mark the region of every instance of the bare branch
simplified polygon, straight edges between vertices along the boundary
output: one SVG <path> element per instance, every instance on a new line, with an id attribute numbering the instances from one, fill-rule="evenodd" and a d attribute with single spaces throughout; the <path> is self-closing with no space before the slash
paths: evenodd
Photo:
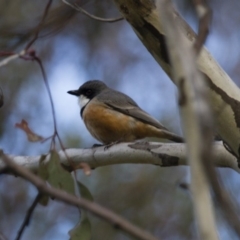
<path id="1" fill-rule="evenodd" d="M 109 18 L 107 19 L 98 17 L 89 13 L 85 10 L 76 4 L 77 3 L 72 4 L 66 0 L 62 0 L 63 2 L 64 3 L 69 6 L 78 11 L 81 12 L 92 19 L 103 22 L 115 22 L 120 21 L 124 19 L 123 17 L 113 18 Z"/>
<path id="2" fill-rule="evenodd" d="M 20 52 L 15 54 L 11 54 L 10 56 L 6 58 L 1 61 L 0 62 L 0 68 L 6 65 L 13 60 L 14 60 L 20 57 L 25 55 L 26 54 L 26 50 L 25 49 L 21 51 Z"/>
<path id="3" fill-rule="evenodd" d="M 106 150 L 102 147 L 83 149 L 66 149 L 66 152 L 69 158 L 74 164 L 75 167 L 81 163 L 87 163 L 92 169 L 115 164 L 126 164 L 130 163 L 139 164 L 152 164 L 163 167 L 180 166 L 188 165 L 186 154 L 186 148 L 185 144 L 148 142 L 150 143 L 123 143 L 117 144 Z M 213 144 L 213 155 L 211 159 L 215 166 L 233 169 L 237 172 L 240 173 L 237 163 L 236 158 L 226 150 L 221 141 Z M 39 160 L 41 156 L 18 156 L 8 155 L 14 162 L 34 172 L 37 172 L 39 167 Z M 73 170 L 69 165 L 69 161 L 62 150 L 59 153 L 62 164 L 67 167 L 70 171 Z M 0 172 L 4 172 L 6 170 L 6 166 L 0 156 Z M 49 159 L 48 155 L 47 159 Z"/>
<path id="4" fill-rule="evenodd" d="M 44 21 L 47 16 L 48 12 L 52 2 L 52 0 L 49 0 L 48 4 L 46 5 L 42 19 L 36 28 L 36 32 L 32 40 L 26 45 L 25 49 L 22 50 L 18 53 L 8 53 L 4 55 L 9 56 L 1 61 L 0 62 L 0 67 L 2 67 L 6 65 L 13 60 L 17 59 L 18 58 L 24 58 L 27 54 L 31 54 L 33 52 L 28 50 L 32 45 L 38 38 L 39 32 L 40 31 L 42 26 L 43 26 Z M 1 55 L 3 55 L 2 53 Z"/>
<path id="5" fill-rule="evenodd" d="M 203 44 L 204 44 L 209 32 L 209 28 L 212 16 L 212 12 L 210 8 L 208 7 L 207 3 L 203 0 L 193 0 L 197 14 L 198 14 L 199 22 L 198 34 L 196 40 L 194 44 L 194 48 L 195 48 L 197 54 L 199 53 L 202 48 Z"/>
<path id="6" fill-rule="evenodd" d="M 42 179 L 35 175 L 25 168 L 16 164 L 8 157 L 1 151 L 0 156 L 7 166 L 9 167 L 16 173 L 20 176 L 29 181 L 42 193 L 48 194 L 50 196 L 61 201 L 74 206 L 80 207 L 88 211 L 97 216 L 102 218 L 122 230 L 130 234 L 138 239 L 147 240 L 158 240 L 154 236 L 138 227 L 134 225 L 118 215 L 107 209 L 91 201 L 86 200 L 67 193 L 64 191 L 51 187 L 45 183 Z"/>
<path id="7" fill-rule="evenodd" d="M 21 237 L 23 233 L 25 228 L 28 226 L 33 213 L 42 195 L 39 193 L 38 193 L 29 209 L 28 210 L 25 217 L 23 222 L 19 230 L 17 235 L 16 240 L 20 240 Z"/>
<path id="8" fill-rule="evenodd" d="M 167 39 L 168 51 L 170 56 L 172 67 L 172 74 L 178 87 L 179 93 L 179 103 L 184 135 L 187 143 L 188 157 L 191 173 L 191 189 L 198 228 L 201 239 L 216 240 L 218 238 L 214 214 L 214 210 L 210 190 L 210 185 L 205 170 L 204 164 L 207 162 L 209 166 L 211 162 L 207 160 L 211 159 L 211 149 L 212 133 L 211 135 L 212 124 L 211 113 L 207 102 L 205 82 L 197 69 L 196 62 L 196 56 L 186 38 L 179 29 L 179 25 L 174 21 L 170 6 L 171 2 L 167 0 L 159 0 L 157 3 L 157 8 L 159 12 L 159 18 L 163 25 Z M 176 44 L 176 39 L 178 39 L 178 44 Z M 206 161 L 203 161 L 206 157 Z"/>
<path id="9" fill-rule="evenodd" d="M 52 0 L 49 0 L 44 10 L 44 12 L 41 20 L 36 28 L 35 32 L 36 30 L 36 32 L 33 38 L 27 45 L 25 49 L 28 50 L 37 39 L 38 39 L 39 33 L 42 27 L 47 16 L 52 3 Z"/>
<path id="10" fill-rule="evenodd" d="M 207 50 L 203 47 L 198 58 L 198 68 L 204 75 L 207 81 L 212 105 L 211 105 L 215 119 L 216 127 L 217 132 L 220 136 L 231 148 L 238 157 L 240 153 L 240 119 L 239 115 L 240 103 L 240 90 L 236 85 L 218 64 Z M 132 27 L 140 39 L 146 47 L 163 69 L 170 77 L 173 81 L 172 71 L 172 67 L 166 45 L 167 42 L 165 32 L 163 29 L 163 24 L 159 19 L 158 13 L 154 1 L 148 0 L 144 1 L 126 0 L 114 0 L 115 3 L 119 10 Z M 174 8 L 175 7 L 171 6 L 171 14 L 176 22 L 180 25 L 181 31 L 187 39 L 189 45 L 193 46 L 196 36 L 194 32 Z"/>
<path id="11" fill-rule="evenodd" d="M 26 45 L 25 49 L 20 52 L 19 54 L 15 54 L 11 52 L 4 52 L 0 53 L 0 56 L 10 56 L 1 62 L 0 63 L 0 67 L 5 65 L 11 61 L 19 57 L 20 58 L 26 60 L 36 61 L 38 64 L 40 68 L 47 91 L 50 101 L 51 108 L 54 128 L 52 136 L 45 139 L 46 140 L 51 138 L 51 149 L 55 149 L 55 139 L 57 138 L 59 141 L 60 145 L 64 151 L 64 147 L 61 140 L 57 130 L 56 115 L 51 92 L 47 76 L 41 60 L 36 54 L 35 50 L 31 49 L 30 48 L 34 42 L 38 39 L 39 35 L 39 33 L 42 27 L 47 16 L 53 0 L 49 0 L 44 10 L 44 12 L 41 20 L 37 26 L 36 28 L 36 32 L 32 40 Z"/>

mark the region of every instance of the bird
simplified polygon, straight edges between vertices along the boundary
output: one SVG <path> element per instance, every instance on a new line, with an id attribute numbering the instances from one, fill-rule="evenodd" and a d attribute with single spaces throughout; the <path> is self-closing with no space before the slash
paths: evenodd
<path id="1" fill-rule="evenodd" d="M 139 107 L 137 103 L 130 97 L 123 93 L 115 90 L 107 86 L 103 81 L 97 80 L 91 80 L 86 82 L 77 89 L 68 91 L 67 93 L 78 97 L 78 102 L 81 109 L 80 114 L 90 134 L 100 142 L 106 145 L 118 142 L 130 142 L 141 139 L 148 138 L 156 138 L 167 139 L 171 141 L 180 143 L 184 142 L 183 138 L 171 132 L 161 124 L 161 123 Z"/>

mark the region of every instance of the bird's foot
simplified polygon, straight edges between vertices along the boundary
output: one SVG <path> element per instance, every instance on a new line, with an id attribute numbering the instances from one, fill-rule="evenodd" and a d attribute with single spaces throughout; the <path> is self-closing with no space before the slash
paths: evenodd
<path id="1" fill-rule="evenodd" d="M 93 144 L 92 148 L 100 147 L 104 146 L 101 144 Z"/>

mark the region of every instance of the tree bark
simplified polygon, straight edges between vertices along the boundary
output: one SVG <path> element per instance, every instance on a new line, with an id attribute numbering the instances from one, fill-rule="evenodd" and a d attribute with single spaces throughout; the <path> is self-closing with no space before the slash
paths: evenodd
<path id="1" fill-rule="evenodd" d="M 209 87 L 209 91 L 214 118 L 216 125 L 216 131 L 221 137 L 230 147 L 235 154 L 235 155 L 239 157 L 240 145 L 240 93 L 239 89 L 233 81 L 229 77 L 213 58 L 207 50 L 203 48 L 200 53 L 198 61 L 198 67 L 205 77 Z M 163 25 L 158 15 L 154 1 L 148 0 L 113 0 L 124 17 L 132 27 L 134 31 L 151 54 L 173 81 L 172 74 L 172 65 L 170 61 L 169 54 L 166 45 L 167 41 L 163 29 Z M 180 25 L 182 33 L 183 33 L 187 40 L 189 45 L 193 45 L 196 35 L 186 22 L 182 18 L 175 9 L 171 5 L 171 11 L 175 21 Z"/>
<path id="2" fill-rule="evenodd" d="M 185 144 L 169 143 L 161 143 L 151 142 L 149 143 L 123 143 L 115 145 L 106 150 L 102 147 L 83 149 L 67 149 L 66 152 L 70 160 L 71 160 L 77 165 L 80 163 L 87 163 L 92 168 L 102 167 L 104 166 L 116 164 L 127 164 L 131 163 L 138 164 L 153 164 L 162 167 L 168 167 L 189 165 L 186 158 L 186 148 Z M 240 173 L 237 163 L 236 158 L 224 148 L 221 142 L 216 142 L 213 146 L 213 157 L 209 160 L 213 162 L 217 167 L 228 168 L 232 169 L 239 173 Z M 15 162 L 20 165 L 25 167 L 34 172 L 37 172 L 39 167 L 39 161 L 41 156 L 19 156 L 7 155 Z M 69 167 L 69 161 L 61 150 L 59 153 L 62 165 Z M 6 166 L 0 158 L 0 171 L 3 171 Z"/>

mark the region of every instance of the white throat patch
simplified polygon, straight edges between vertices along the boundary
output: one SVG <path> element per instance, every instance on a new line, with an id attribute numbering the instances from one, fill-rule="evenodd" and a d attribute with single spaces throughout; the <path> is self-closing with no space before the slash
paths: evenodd
<path id="1" fill-rule="evenodd" d="M 82 108 L 85 107 L 90 100 L 91 99 L 89 99 L 83 95 L 80 95 L 78 99 L 79 106 Z"/>

